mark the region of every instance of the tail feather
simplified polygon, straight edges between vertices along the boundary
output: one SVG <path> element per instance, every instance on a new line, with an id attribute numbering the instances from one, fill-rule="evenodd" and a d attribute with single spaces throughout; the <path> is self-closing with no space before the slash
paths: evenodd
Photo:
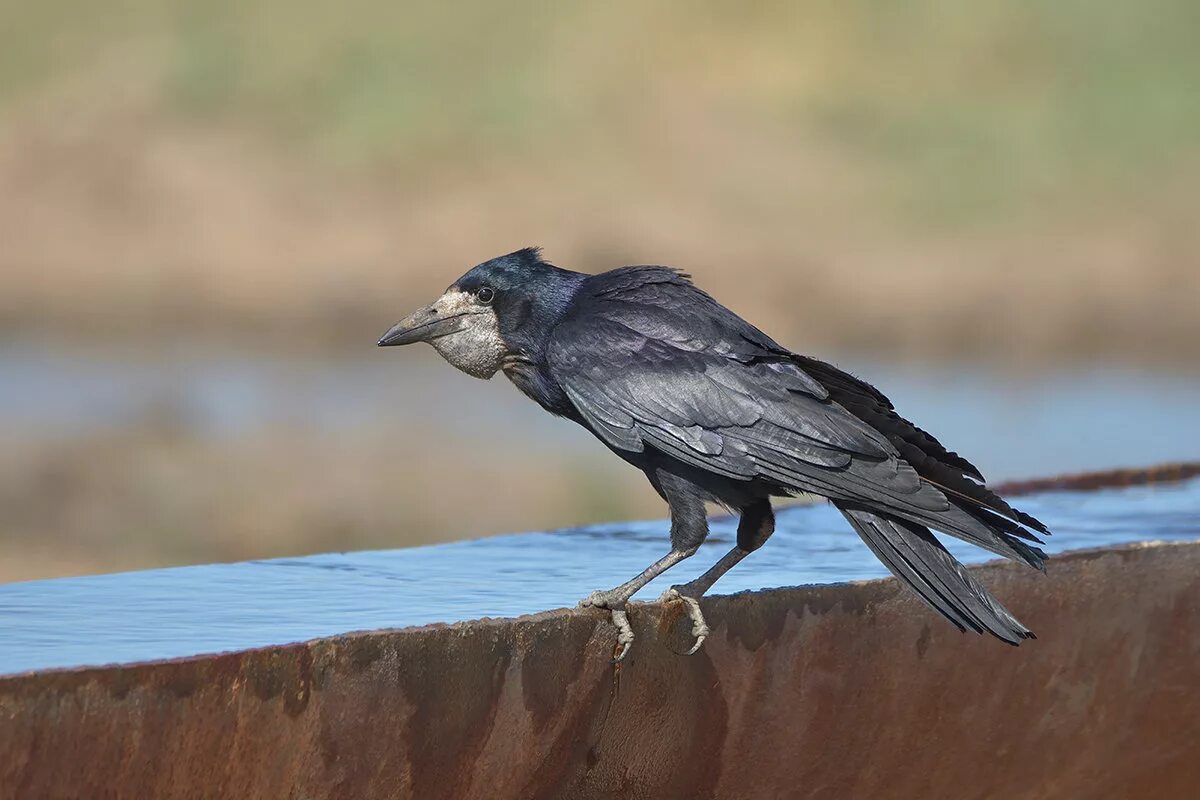
<path id="1" fill-rule="evenodd" d="M 1045 572 L 1045 562 L 1048 557 L 1044 550 L 1029 543 L 1030 541 L 1042 544 L 1042 540 L 1030 534 L 1018 525 L 1010 520 L 982 507 L 960 506 L 969 514 L 993 530 L 996 536 L 1000 538 L 1019 555 L 1020 560 L 1041 571 Z"/>
<path id="2" fill-rule="evenodd" d="M 1033 633 L 1018 620 L 950 554 L 926 527 L 847 502 L 837 500 L 836 505 L 874 553 L 895 576 L 912 588 L 923 601 L 963 631 L 988 632 L 1000 639 L 1014 645 L 1027 638 L 1035 638 Z"/>

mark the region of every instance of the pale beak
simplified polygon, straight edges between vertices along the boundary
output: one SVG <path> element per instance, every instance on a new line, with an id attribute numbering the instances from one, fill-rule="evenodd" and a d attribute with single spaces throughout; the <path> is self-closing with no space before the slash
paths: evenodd
<path id="1" fill-rule="evenodd" d="M 456 311 L 447 313 L 444 302 L 440 311 L 438 301 L 428 306 L 419 309 L 395 324 L 379 339 L 378 346 L 395 346 L 421 342 L 427 342 L 457 332 L 461 329 L 463 320 L 469 312 Z"/>

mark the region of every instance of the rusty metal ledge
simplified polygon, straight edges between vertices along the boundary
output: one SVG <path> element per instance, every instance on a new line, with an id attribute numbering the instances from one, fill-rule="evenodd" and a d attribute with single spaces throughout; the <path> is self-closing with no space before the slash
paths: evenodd
<path id="1" fill-rule="evenodd" d="M 525 618 L 347 635 L 300 644 L 158 663 L 30 674 L 0 679 L 0 797 L 463 798 L 980 798 L 1183 797 L 1200 784 L 1200 543 L 1139 545 L 1057 556 L 1047 576 L 1001 563 L 978 568 L 983 578 L 1041 637 L 1016 648 L 953 630 L 890 580 L 745 593 L 704 602 L 714 633 L 698 656 L 680 657 L 686 623 L 657 606 L 637 606 L 630 615 L 640 639 L 626 664 L 610 666 L 612 630 L 598 613 L 562 609 Z"/>

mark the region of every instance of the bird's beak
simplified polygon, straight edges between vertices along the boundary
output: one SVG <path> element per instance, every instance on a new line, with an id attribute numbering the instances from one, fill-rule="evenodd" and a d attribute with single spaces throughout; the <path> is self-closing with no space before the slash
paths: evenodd
<path id="1" fill-rule="evenodd" d="M 460 309 L 447 308 L 446 302 L 436 302 L 418 310 L 396 323 L 378 340 L 378 346 L 395 346 L 421 342 L 427 342 L 460 330 L 464 319 L 467 315 Z"/>

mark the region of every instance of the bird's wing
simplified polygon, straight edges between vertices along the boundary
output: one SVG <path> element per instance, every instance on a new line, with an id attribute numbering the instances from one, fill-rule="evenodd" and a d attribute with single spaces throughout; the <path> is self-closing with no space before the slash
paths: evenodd
<path id="1" fill-rule="evenodd" d="M 791 354 L 685 281 L 676 284 L 666 270 L 658 283 L 644 275 L 629 288 L 594 293 L 556 328 L 546 348 L 550 372 L 590 428 L 615 450 L 638 453 L 650 448 L 686 464 L 736 480 L 765 480 L 788 491 L 802 491 L 862 504 L 956 535 L 1004 556 L 1040 564 L 1041 554 L 951 501 L 941 489 L 921 477 L 885 433 L 868 424 L 832 398 L 828 389 L 800 366 Z"/>

